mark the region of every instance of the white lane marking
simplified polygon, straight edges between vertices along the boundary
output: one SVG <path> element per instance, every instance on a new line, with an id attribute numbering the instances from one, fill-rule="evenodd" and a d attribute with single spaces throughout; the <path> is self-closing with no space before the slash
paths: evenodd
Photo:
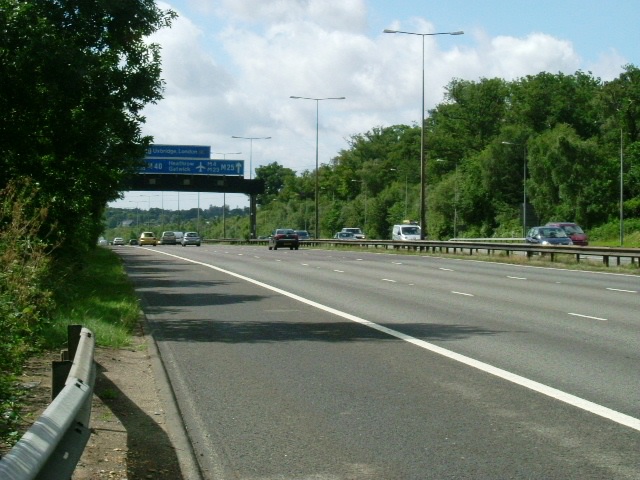
<path id="1" fill-rule="evenodd" d="M 467 296 L 472 297 L 474 297 L 474 295 L 469 293 L 460 292 L 456 291 L 452 291 L 451 293 L 459 295 Z"/>
<path id="2" fill-rule="evenodd" d="M 606 290 L 618 292 L 629 293 L 638 293 L 638 291 L 636 290 L 630 290 L 611 288 L 606 288 Z"/>
<path id="3" fill-rule="evenodd" d="M 440 267 L 439 270 L 446 271 L 453 271 L 451 272 L 455 271 L 452 269 Z"/>
<path id="4" fill-rule="evenodd" d="M 339 273 L 344 273 L 344 271 L 340 270 L 335 270 L 335 269 L 332 271 Z"/>
<path id="5" fill-rule="evenodd" d="M 380 280 L 393 283 L 396 283 L 396 281 L 391 279 L 383 278 Z"/>
<path id="6" fill-rule="evenodd" d="M 528 279 L 524 277 L 508 276 L 506 277 L 510 279 L 521 280 L 526 280 Z"/>
<path id="7" fill-rule="evenodd" d="M 640 419 L 625 414 L 543 384 L 488 364 L 454 352 L 425 341 L 356 316 L 305 298 L 293 293 L 236 273 L 205 263 L 157 250 L 150 250 L 159 253 L 221 272 L 283 295 L 308 305 L 384 333 L 416 346 L 456 361 L 542 394 L 630 428 L 640 432 Z"/>
<path id="8" fill-rule="evenodd" d="M 303 266 L 308 266 L 308 264 L 304 263 L 300 264 Z"/>
<path id="9" fill-rule="evenodd" d="M 601 321 L 608 321 L 608 319 L 592 316 L 569 312 L 568 315 L 584 318 L 596 320 Z"/>
<path id="10" fill-rule="evenodd" d="M 397 262 L 393 261 L 392 263 L 398 265 L 403 265 L 403 263 L 401 262 Z"/>

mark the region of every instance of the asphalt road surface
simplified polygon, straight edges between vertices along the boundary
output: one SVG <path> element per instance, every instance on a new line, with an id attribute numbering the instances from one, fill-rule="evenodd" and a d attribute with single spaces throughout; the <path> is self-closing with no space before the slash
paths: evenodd
<path id="1" fill-rule="evenodd" d="M 640 479 L 640 277 L 416 256 L 300 249 L 270 251 L 264 246 L 122 247 L 117 249 L 140 295 L 204 479 L 328 479 Z"/>

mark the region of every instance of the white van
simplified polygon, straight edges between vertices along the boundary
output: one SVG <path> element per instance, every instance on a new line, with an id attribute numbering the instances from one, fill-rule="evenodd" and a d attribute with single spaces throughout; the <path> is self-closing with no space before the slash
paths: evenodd
<path id="1" fill-rule="evenodd" d="M 412 224 L 401 224 L 397 225 L 394 225 L 392 229 L 392 240 L 403 241 L 407 241 L 420 240 L 421 234 L 420 226 Z"/>

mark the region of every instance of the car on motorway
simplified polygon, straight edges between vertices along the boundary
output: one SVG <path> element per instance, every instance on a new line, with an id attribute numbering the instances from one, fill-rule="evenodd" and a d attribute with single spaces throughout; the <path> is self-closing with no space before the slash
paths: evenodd
<path id="1" fill-rule="evenodd" d="M 526 242 L 530 244 L 535 244 L 547 246 L 560 245 L 571 245 L 573 244 L 570 238 L 562 228 L 553 226 L 539 226 L 535 227 L 532 227 L 527 234 L 526 238 Z"/>
<path id="2" fill-rule="evenodd" d="M 120 237 L 115 237 L 112 242 L 112 245 L 125 245 L 125 241 L 124 238 Z"/>
<path id="3" fill-rule="evenodd" d="M 588 237 L 581 227 L 575 223 L 571 222 L 550 222 L 545 225 L 548 226 L 554 226 L 562 228 L 571 239 L 574 245 L 584 246 L 588 246 Z"/>
<path id="4" fill-rule="evenodd" d="M 407 241 L 420 240 L 421 229 L 419 225 L 411 224 L 397 224 L 392 227 L 392 240 L 401 241 Z"/>
<path id="5" fill-rule="evenodd" d="M 98 245 L 103 246 L 107 246 L 109 243 L 106 239 L 102 238 L 101 237 L 98 241 Z"/>
<path id="6" fill-rule="evenodd" d="M 365 239 L 366 237 L 364 233 L 360 228 L 354 227 L 346 227 L 342 228 L 341 232 L 352 233 L 356 239 Z"/>
<path id="7" fill-rule="evenodd" d="M 336 239 L 340 240 L 353 241 L 357 240 L 356 236 L 353 233 L 349 232 L 345 232 L 341 231 L 336 233 L 333 238 Z"/>
<path id="8" fill-rule="evenodd" d="M 159 244 L 164 245 L 176 245 L 177 243 L 177 239 L 174 231 L 164 231 L 161 235 L 159 242 Z"/>
<path id="9" fill-rule="evenodd" d="M 297 234 L 300 241 L 306 240 L 310 240 L 311 238 L 309 232 L 306 230 L 295 230 L 296 234 Z"/>
<path id="10" fill-rule="evenodd" d="M 158 242 L 157 238 L 153 232 L 142 232 L 140 235 L 138 242 L 140 246 L 148 245 L 155 246 L 159 243 Z"/>
<path id="11" fill-rule="evenodd" d="M 139 244 L 137 239 L 130 239 L 129 241 L 129 245 L 137 245 Z"/>
<path id="12" fill-rule="evenodd" d="M 268 246 L 269 250 L 277 250 L 278 247 L 288 247 L 292 250 L 298 250 L 299 246 L 299 239 L 297 234 L 294 229 L 283 228 L 279 229 L 276 229 L 270 237 Z"/>
<path id="13" fill-rule="evenodd" d="M 182 238 L 180 244 L 184 247 L 188 245 L 194 245 L 198 247 L 202 246 L 201 245 L 201 238 L 197 232 L 185 232 Z"/>

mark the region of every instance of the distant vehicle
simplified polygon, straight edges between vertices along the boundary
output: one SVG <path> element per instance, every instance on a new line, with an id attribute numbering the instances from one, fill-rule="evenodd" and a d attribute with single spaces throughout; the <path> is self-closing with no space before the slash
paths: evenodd
<path id="1" fill-rule="evenodd" d="M 526 242 L 532 244 L 536 244 L 548 246 L 557 245 L 572 245 L 573 243 L 562 228 L 553 226 L 540 226 L 531 228 L 527 234 Z"/>
<path id="2" fill-rule="evenodd" d="M 365 235 L 360 228 L 352 227 L 344 227 L 346 228 L 342 228 L 341 232 L 352 233 L 356 239 L 365 239 L 366 237 Z"/>
<path id="3" fill-rule="evenodd" d="M 349 232 L 345 232 L 341 231 L 336 233 L 333 238 L 335 239 L 342 240 L 353 241 L 357 240 L 356 236 L 353 233 Z"/>
<path id="4" fill-rule="evenodd" d="M 569 222 L 550 222 L 545 225 L 548 226 L 554 226 L 562 228 L 571 239 L 574 245 L 587 246 L 588 244 L 588 237 L 585 233 L 580 226 L 575 223 Z"/>
<path id="5" fill-rule="evenodd" d="M 129 245 L 137 245 L 139 244 L 137 239 L 130 239 L 129 241 Z"/>
<path id="6" fill-rule="evenodd" d="M 158 244 L 158 240 L 153 232 L 142 232 L 140 236 L 138 241 L 140 246 L 148 245 L 155 246 Z"/>
<path id="7" fill-rule="evenodd" d="M 124 238 L 119 237 L 115 237 L 113 240 L 112 245 L 125 245 L 125 243 Z"/>
<path id="8" fill-rule="evenodd" d="M 184 247 L 188 245 L 194 245 L 198 247 L 202 246 L 201 245 L 201 239 L 198 233 L 196 232 L 186 232 L 183 236 L 180 243 Z"/>
<path id="9" fill-rule="evenodd" d="M 311 238 L 309 232 L 305 230 L 295 230 L 296 234 L 297 234 L 300 241 L 307 240 L 308 240 Z"/>
<path id="10" fill-rule="evenodd" d="M 176 245 L 177 243 L 177 239 L 174 231 L 164 231 L 161 236 L 160 239 L 159 243 L 162 245 Z"/>
<path id="11" fill-rule="evenodd" d="M 174 232 L 176 239 L 176 243 L 181 243 L 182 239 L 184 235 L 185 234 L 181 231 L 174 231 Z"/>
<path id="12" fill-rule="evenodd" d="M 292 249 L 299 250 L 299 239 L 297 233 L 292 229 L 276 229 L 273 234 L 269 239 L 269 250 L 277 250 L 278 247 L 289 247 L 291 251 Z"/>
<path id="13" fill-rule="evenodd" d="M 108 241 L 106 239 L 102 238 L 101 237 L 98 241 L 98 245 L 102 246 L 106 246 L 108 245 Z"/>
<path id="14" fill-rule="evenodd" d="M 421 235 L 421 230 L 419 225 L 407 224 L 399 224 L 392 227 L 392 240 L 401 241 L 407 241 L 420 240 Z"/>

